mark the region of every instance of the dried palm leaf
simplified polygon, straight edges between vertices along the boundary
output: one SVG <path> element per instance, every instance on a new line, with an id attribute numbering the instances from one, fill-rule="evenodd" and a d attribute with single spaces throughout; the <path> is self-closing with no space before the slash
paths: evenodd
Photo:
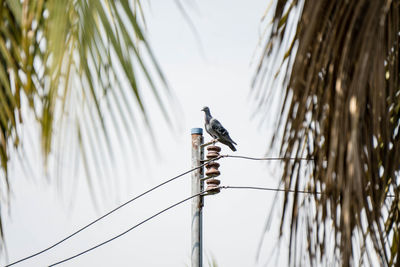
<path id="1" fill-rule="evenodd" d="M 285 161 L 282 181 L 286 189 L 309 190 L 322 193 L 304 197 L 297 193 L 292 197 L 286 192 L 284 199 L 281 232 L 285 222 L 290 222 L 290 243 L 289 262 L 293 265 L 318 265 L 322 263 L 327 265 L 356 266 L 361 263 L 388 265 L 400 265 L 399 229 L 400 225 L 399 184 L 400 157 L 400 86 L 399 81 L 400 1 L 344 1 L 311 0 L 295 1 L 277 0 L 271 33 L 268 37 L 255 80 L 255 94 L 261 110 L 266 108 L 270 95 L 263 93 L 283 82 L 281 114 L 272 146 L 281 141 L 280 150 L 283 157 L 308 156 L 315 160 L 307 166 L 302 166 L 299 161 Z M 270 69 L 276 70 L 286 67 L 281 76 L 270 83 Z M 306 250 L 309 257 L 302 256 Z"/>

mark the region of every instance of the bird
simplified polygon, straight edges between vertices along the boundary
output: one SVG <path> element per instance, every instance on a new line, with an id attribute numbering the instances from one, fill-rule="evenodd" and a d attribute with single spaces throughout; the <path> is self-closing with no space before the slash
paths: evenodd
<path id="1" fill-rule="evenodd" d="M 211 116 L 210 109 L 206 106 L 200 110 L 205 112 L 205 128 L 208 133 L 215 139 L 222 143 L 223 144 L 227 145 L 232 151 L 236 151 L 236 149 L 234 145 L 237 145 L 230 137 L 228 132 L 222 125 L 219 121 Z"/>

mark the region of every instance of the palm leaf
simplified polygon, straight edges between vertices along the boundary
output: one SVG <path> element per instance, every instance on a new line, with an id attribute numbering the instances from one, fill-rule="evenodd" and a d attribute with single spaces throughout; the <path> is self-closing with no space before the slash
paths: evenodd
<path id="1" fill-rule="evenodd" d="M 144 129 L 152 137 L 152 127 L 143 96 L 143 90 L 151 90 L 154 99 L 167 121 L 171 121 L 168 109 L 170 94 L 167 83 L 154 57 L 142 28 L 144 20 L 141 4 L 137 1 L 100 1 L 68 0 L 52 1 L 43 0 L 33 1 L 6 0 L 1 2 L 0 7 L 1 20 L 0 29 L 0 156 L 3 175 L 8 186 L 8 164 L 11 157 L 9 146 L 20 147 L 20 138 L 17 129 L 25 122 L 21 106 L 25 98 L 40 127 L 41 135 L 41 145 L 46 165 L 53 165 L 54 161 L 48 162 L 48 155 L 54 151 L 62 155 L 63 138 L 74 141 L 87 175 L 89 185 L 94 199 L 96 183 L 92 179 L 96 177 L 110 177 L 113 158 L 113 146 L 110 140 L 112 136 L 119 136 L 119 144 L 134 143 Z M 101 190 L 105 190 L 107 181 L 102 182 L 99 178 L 98 184 Z M 64 162 L 61 158 L 56 162 Z M 144 124 L 136 123 L 143 120 Z"/>
<path id="2" fill-rule="evenodd" d="M 356 265 L 360 262 L 375 264 L 370 255 L 378 255 L 379 265 L 400 265 L 398 235 L 400 224 L 399 207 L 400 105 L 399 69 L 400 21 L 400 1 L 333 1 L 315 0 L 291 1 L 277 0 L 272 28 L 265 44 L 254 85 L 260 109 L 270 100 L 264 91 L 277 86 L 283 81 L 283 93 L 274 95 L 284 100 L 280 110 L 279 126 L 272 143 L 275 147 L 279 139 L 281 156 L 308 156 L 314 159 L 307 167 L 297 162 L 285 161 L 282 179 L 286 189 L 309 190 L 323 194 L 312 194 L 313 201 L 308 203 L 301 194 L 285 194 L 283 208 L 281 231 L 285 222 L 290 222 L 290 241 L 289 264 L 296 265 L 338 264 L 344 266 Z M 278 70 L 283 61 L 287 69 L 275 78 L 262 78 L 270 69 Z M 271 61 L 274 56 L 281 59 L 279 66 L 279 60 Z M 289 25 L 296 25 L 292 31 Z M 302 257 L 306 251 L 309 257 Z M 333 237 L 329 234 L 332 229 Z"/>

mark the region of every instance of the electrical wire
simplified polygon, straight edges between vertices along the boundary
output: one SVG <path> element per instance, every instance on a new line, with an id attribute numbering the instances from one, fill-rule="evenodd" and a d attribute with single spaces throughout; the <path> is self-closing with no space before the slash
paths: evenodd
<path id="1" fill-rule="evenodd" d="M 259 190 L 268 191 L 287 192 L 295 193 L 312 194 L 324 194 L 322 193 L 317 191 L 317 192 L 308 191 L 300 190 L 289 190 L 277 188 L 260 187 L 252 186 L 220 186 L 221 189 L 244 189 Z"/>
<path id="2" fill-rule="evenodd" d="M 114 240 L 126 234 L 132 230 L 145 223 L 156 217 L 161 214 L 193 198 L 198 196 L 203 195 L 210 190 L 205 190 L 201 192 L 186 198 L 166 208 L 151 216 L 137 224 L 133 226 L 121 233 L 113 237 L 94 246 L 79 253 L 67 258 L 53 264 L 49 265 L 49 267 L 55 266 L 65 262 L 73 259 L 89 252 Z"/>
<path id="3" fill-rule="evenodd" d="M 314 194 L 321 195 L 326 193 L 315 191 L 316 192 L 311 191 L 299 190 L 289 190 L 277 188 L 262 187 L 250 186 L 219 186 L 220 189 L 241 189 L 258 190 L 269 191 L 286 192 L 297 193 L 310 194 Z M 394 195 L 387 195 L 388 198 L 392 198 L 396 196 Z"/>
<path id="4" fill-rule="evenodd" d="M 40 251 L 28 256 L 13 262 L 4 266 L 7 267 L 12 266 L 16 264 L 24 261 L 39 255 L 53 248 L 69 239 L 79 233 L 101 220 L 118 210 L 130 203 L 162 186 L 179 178 L 185 175 L 203 167 L 208 163 L 212 161 L 215 161 L 221 158 L 221 156 L 216 158 L 204 161 L 204 163 L 196 167 L 182 173 L 155 186 L 135 197 L 134 197 L 115 208 L 98 218 L 91 222 L 64 238 L 50 246 Z"/>
<path id="5" fill-rule="evenodd" d="M 73 259 L 87 253 L 112 241 L 126 234 L 132 230 L 145 223 L 165 212 L 197 196 L 203 195 L 211 190 L 215 190 L 215 188 L 206 190 L 186 198 L 164 209 L 133 226 L 121 233 L 90 248 L 72 256 L 50 265 L 49 267 L 55 266 Z M 271 191 L 299 193 L 310 194 L 322 194 L 324 193 L 318 192 L 307 191 L 299 190 L 288 190 L 277 188 L 262 187 L 250 186 L 218 186 L 218 188 L 223 189 L 245 189 L 256 190 Z M 392 194 L 387 197 L 394 197 Z"/>
<path id="6" fill-rule="evenodd" d="M 69 239 L 101 220 L 123 207 L 130 203 L 160 187 L 181 177 L 191 172 L 203 167 L 209 163 L 209 162 L 218 160 L 222 158 L 235 158 L 253 160 L 262 161 L 285 160 L 315 160 L 312 158 L 296 158 L 274 157 L 265 157 L 259 158 L 246 156 L 232 155 L 220 155 L 219 157 L 204 161 L 200 161 L 204 163 L 200 165 L 165 181 L 133 198 L 123 203 L 117 207 L 98 218 L 79 229 L 71 234 L 50 246 L 38 252 L 13 262 L 4 266 L 7 267 L 12 266 L 16 264 L 24 261 L 39 255 L 53 248 Z M 315 192 L 299 191 L 280 189 L 269 188 L 255 187 L 242 187 L 222 186 L 219 188 L 224 189 L 228 188 L 237 189 L 253 189 L 257 190 L 280 191 L 285 191 L 303 193 L 318 194 L 322 194 L 319 192 Z M 202 145 L 203 146 L 209 143 Z"/>
<path id="7" fill-rule="evenodd" d="M 252 160 L 263 161 L 268 161 L 287 160 L 295 160 L 308 161 L 315 160 L 312 158 L 302 158 L 288 157 L 290 158 L 284 157 L 263 157 L 259 158 L 246 156 L 234 155 L 223 155 L 220 157 L 225 158 L 236 158 Z"/>
<path id="8" fill-rule="evenodd" d="M 49 267 L 55 266 L 78 257 L 106 244 L 126 234 L 132 230 L 145 223 L 156 217 L 161 214 L 197 196 L 204 195 L 207 191 L 211 190 L 215 190 L 215 188 L 206 190 L 186 198 L 164 209 L 133 226 L 121 233 L 90 248 L 60 261 L 53 264 L 49 265 Z M 289 192 L 294 193 L 315 194 L 324 194 L 321 192 L 316 192 L 300 190 L 288 190 L 277 188 L 264 187 L 248 186 L 220 186 L 217 188 L 224 189 L 240 189 L 259 190 L 266 191 Z M 392 194 L 387 197 L 394 197 Z"/>

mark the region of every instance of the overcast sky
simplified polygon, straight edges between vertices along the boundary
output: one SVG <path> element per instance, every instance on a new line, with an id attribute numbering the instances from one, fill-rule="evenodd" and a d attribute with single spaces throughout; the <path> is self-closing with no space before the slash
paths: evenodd
<path id="1" fill-rule="evenodd" d="M 268 1 L 262 0 L 246 1 L 232 0 L 210 1 L 185 1 L 186 10 L 196 27 L 200 41 L 190 28 L 173 0 L 154 0 L 145 5 L 149 41 L 180 105 L 179 112 L 174 118 L 180 121 L 180 126 L 172 132 L 165 124 L 161 115 L 151 108 L 152 102 L 147 102 L 159 146 L 159 153 L 155 153 L 148 141 L 142 141 L 148 150 L 147 157 L 139 162 L 134 157 L 117 154 L 115 163 L 118 170 L 105 184 L 113 184 L 102 191 L 98 189 L 99 206 L 96 210 L 91 200 L 83 172 L 62 177 L 72 182 L 60 189 L 54 180 L 24 175 L 18 164 L 14 163 L 11 180 L 14 189 L 9 210 L 3 205 L 4 226 L 9 260 L 13 261 L 41 250 L 54 243 L 123 202 L 153 186 L 190 168 L 191 139 L 190 128 L 203 127 L 204 119 L 200 109 L 206 105 L 210 107 L 212 114 L 229 130 L 231 137 L 238 143 L 236 155 L 264 156 L 268 149 L 267 145 L 273 129 L 272 125 L 259 127 L 261 116 L 253 118 L 254 109 L 252 100 L 249 96 L 251 80 L 254 74 L 254 64 L 251 65 L 260 34 L 263 30 L 260 20 L 268 5 Z M 220 194 L 206 197 L 204 211 L 204 242 L 205 262 L 212 256 L 221 267 L 265 266 L 277 244 L 280 203 L 273 192 L 236 190 L 224 190 Z M 104 246 L 59 266 L 190 266 L 190 201 L 148 222 L 124 236 Z M 142 220 L 191 194 L 190 174 L 127 206 L 104 220 L 50 251 L 16 266 L 45 266 L 75 254 L 124 231 Z M 220 160 L 221 181 L 223 185 L 235 185 L 276 187 L 279 180 L 279 164 L 233 159 Z M 276 205 L 271 228 L 266 232 L 260 258 L 256 262 L 256 254 L 266 221 L 272 206 Z M 39 138 L 31 132 L 32 143 L 28 143 L 32 155 L 39 155 Z M 287 240 L 284 239 L 280 253 L 281 266 L 285 266 Z M 40 164 L 34 164 L 33 169 L 39 177 L 42 172 Z M 223 154 L 233 153 L 223 146 Z M 270 113 L 271 121 L 276 115 Z M 206 141 L 211 138 L 205 133 Z M 5 256 L 0 263 L 5 264 Z M 276 265 L 273 260 L 269 266 Z"/>

